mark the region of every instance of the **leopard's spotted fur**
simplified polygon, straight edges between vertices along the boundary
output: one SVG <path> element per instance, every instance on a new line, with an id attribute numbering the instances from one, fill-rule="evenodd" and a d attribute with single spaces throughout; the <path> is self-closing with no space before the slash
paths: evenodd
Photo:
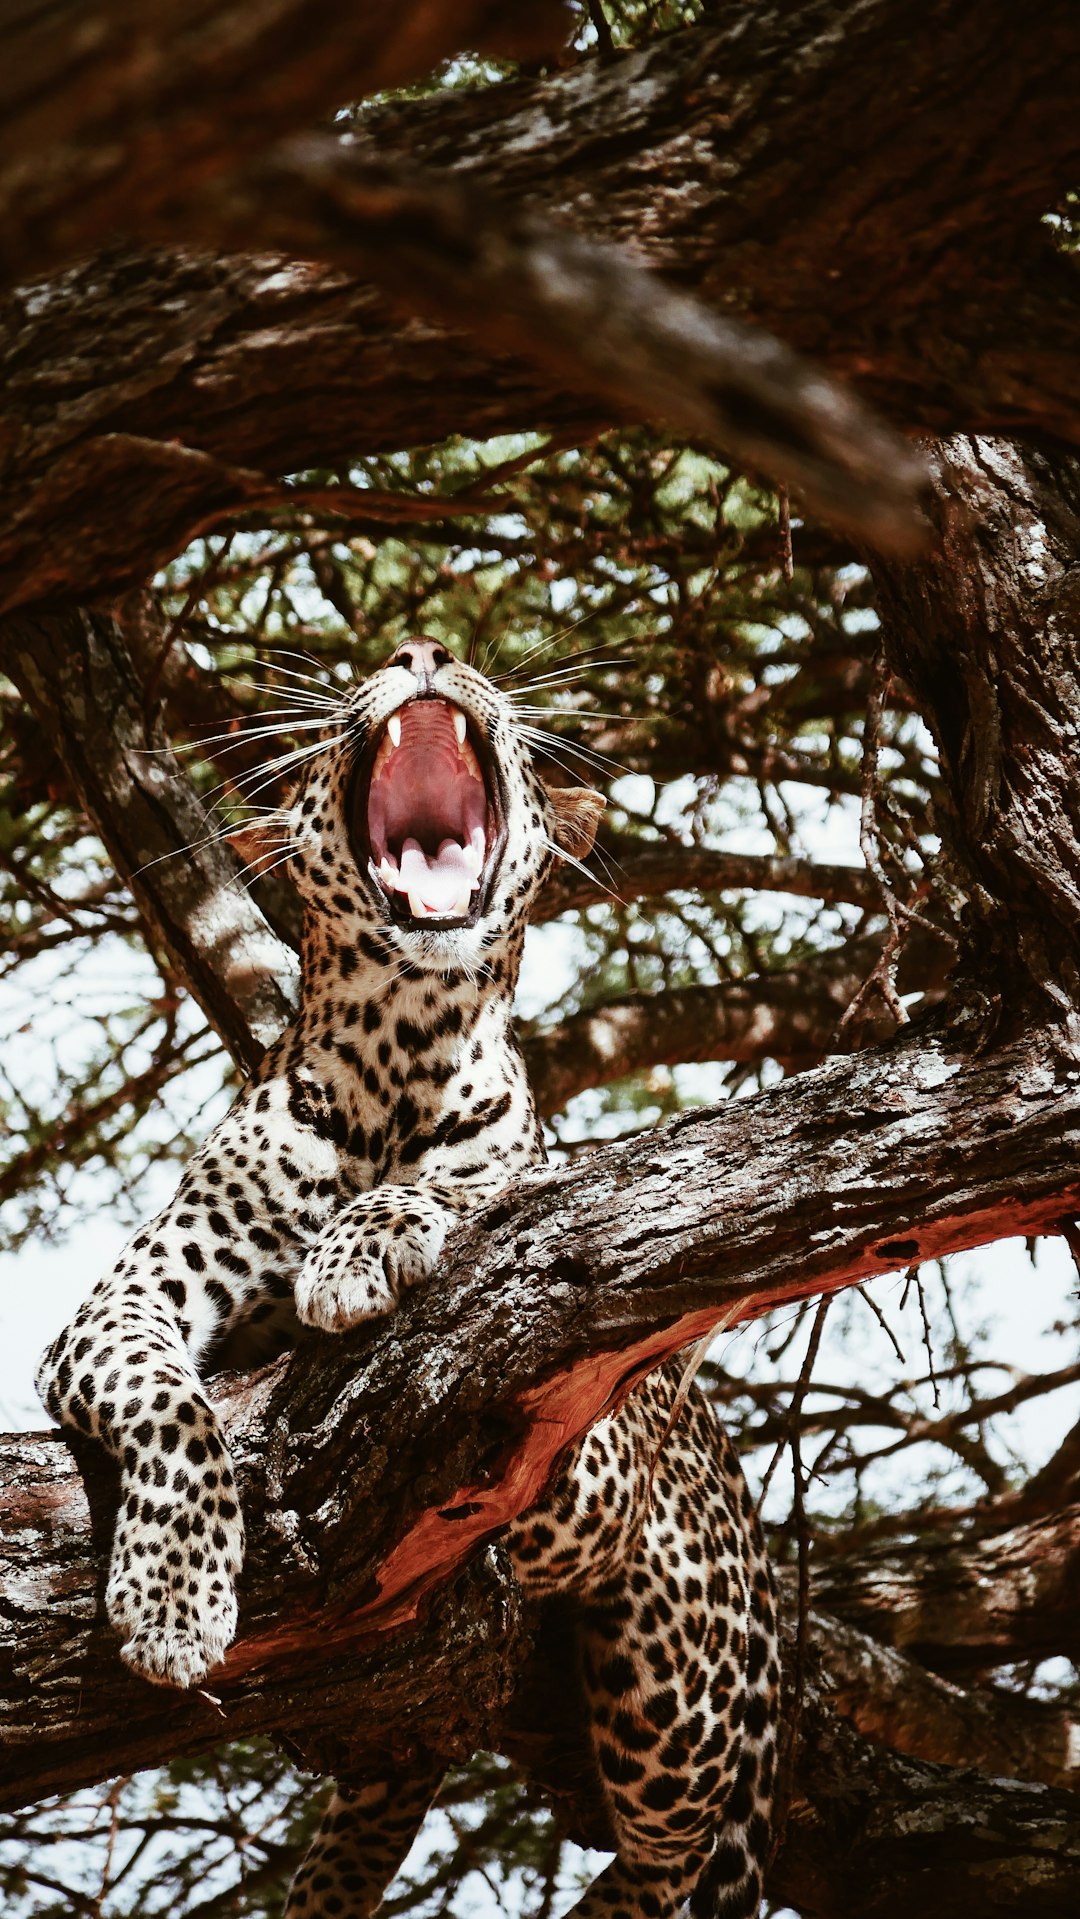
<path id="1" fill-rule="evenodd" d="M 432 641 L 412 641 L 343 701 L 334 737 L 309 762 L 290 808 L 291 876 L 306 900 L 302 1011 L 185 1172 L 175 1199 L 132 1243 L 43 1359 L 38 1384 L 52 1414 L 102 1441 L 120 1460 L 122 1496 L 106 1602 L 128 1664 L 150 1679 L 189 1687 L 221 1658 L 234 1633 L 244 1530 L 228 1454 L 196 1367 L 238 1323 L 293 1319 L 332 1332 L 393 1309 L 399 1291 L 431 1273 L 452 1216 L 475 1209 L 544 1155 L 510 1014 L 529 908 L 554 859 L 554 842 L 588 838 L 569 800 L 545 792 L 504 696 Z M 730 1919 L 757 1912 L 772 1796 L 778 1674 L 771 1588 L 752 1505 L 734 1453 L 698 1395 L 672 1420 L 678 1369 L 656 1375 L 567 1455 L 544 1500 L 510 1530 L 507 1549 L 526 1593 L 574 1595 L 595 1760 L 618 1839 L 618 1854 L 574 1909 L 580 1918 L 667 1919 L 681 1910 Z M 377 883 L 357 822 L 358 793 L 391 716 L 426 698 L 457 708 L 487 766 L 488 818 L 484 873 L 473 913 L 423 924 Z M 336 1794 L 290 1896 L 288 1919 L 357 1919 L 374 1911 L 439 1782 L 423 1775 L 353 1781 Z"/>

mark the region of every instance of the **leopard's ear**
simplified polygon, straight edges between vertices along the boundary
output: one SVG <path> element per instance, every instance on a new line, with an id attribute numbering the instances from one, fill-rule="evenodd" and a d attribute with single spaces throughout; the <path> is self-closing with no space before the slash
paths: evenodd
<path id="1" fill-rule="evenodd" d="M 288 825 L 281 820 L 270 819 L 250 821 L 222 836 L 237 854 L 245 869 L 243 877 L 249 881 L 258 878 L 271 867 L 282 862 L 286 847 L 292 844 L 294 836 Z"/>
<path id="2" fill-rule="evenodd" d="M 588 787 L 567 788 L 550 786 L 545 789 L 555 817 L 555 840 L 559 848 L 572 858 L 580 860 L 586 857 L 593 847 L 599 822 L 606 805 L 606 797 Z"/>

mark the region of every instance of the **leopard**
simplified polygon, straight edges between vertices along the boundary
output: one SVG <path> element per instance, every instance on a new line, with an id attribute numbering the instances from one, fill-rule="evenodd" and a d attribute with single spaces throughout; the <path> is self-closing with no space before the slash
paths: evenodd
<path id="1" fill-rule="evenodd" d="M 119 1504 L 104 1603 L 126 1665 L 149 1682 L 200 1688 L 235 1635 L 245 1530 L 232 1462 L 207 1382 L 215 1355 L 239 1328 L 286 1339 L 331 1335 L 385 1316 L 435 1272 L 449 1230 L 545 1163 L 545 1144 L 512 1015 L 527 922 L 553 866 L 590 853 L 604 800 L 590 788 L 546 783 L 511 695 L 430 635 L 416 634 L 336 699 L 271 830 L 254 829 L 265 857 L 278 860 L 303 901 L 300 1010 L 183 1171 L 174 1199 L 135 1236 L 42 1358 L 37 1385 L 53 1419 L 102 1444 L 119 1464 Z M 776 1783 L 779 1668 L 774 1590 L 754 1504 L 731 1442 L 680 1357 L 645 1378 L 561 1456 L 544 1496 L 510 1525 L 501 1543 L 526 1602 L 569 1604 L 594 1774 L 616 1846 L 613 1857 L 572 1908 L 577 1919 L 746 1919 L 759 1911 Z M 286 1919 L 365 1919 L 377 1909 L 439 1790 L 441 1767 L 427 1762 L 340 1781 L 289 1893 Z"/>

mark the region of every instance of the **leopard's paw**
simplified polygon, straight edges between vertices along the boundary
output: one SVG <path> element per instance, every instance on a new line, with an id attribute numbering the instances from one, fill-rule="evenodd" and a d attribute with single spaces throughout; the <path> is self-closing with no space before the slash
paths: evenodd
<path id="1" fill-rule="evenodd" d="M 443 1208 L 427 1197 L 402 1188 L 398 1198 L 387 1188 L 363 1195 L 349 1206 L 315 1244 L 304 1263 L 295 1285 L 297 1317 L 305 1324 L 335 1333 L 393 1311 L 402 1289 L 416 1284 L 429 1276 L 443 1247 L 449 1221 Z"/>
<path id="2" fill-rule="evenodd" d="M 235 1580 L 243 1561 L 244 1529 L 235 1501 L 227 1501 L 231 1511 L 200 1514 L 199 1509 L 154 1509 L 147 1500 L 134 1519 L 126 1511 L 120 1518 L 105 1603 L 110 1621 L 122 1638 L 121 1656 L 133 1670 L 154 1683 L 186 1688 L 202 1683 L 210 1669 L 221 1662 L 235 1634 L 237 1619 Z M 198 1534 L 192 1527 L 202 1521 Z"/>

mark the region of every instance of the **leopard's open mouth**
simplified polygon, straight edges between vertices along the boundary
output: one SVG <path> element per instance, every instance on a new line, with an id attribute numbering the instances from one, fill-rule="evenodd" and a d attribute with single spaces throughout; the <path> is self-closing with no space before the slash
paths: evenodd
<path id="1" fill-rule="evenodd" d="M 499 789 L 485 742 L 462 709 L 440 698 L 418 697 L 398 708 L 373 739 L 360 766 L 351 817 L 354 840 L 373 885 L 397 924 L 442 929 L 471 925 L 484 912 L 501 853 L 504 835 Z"/>

